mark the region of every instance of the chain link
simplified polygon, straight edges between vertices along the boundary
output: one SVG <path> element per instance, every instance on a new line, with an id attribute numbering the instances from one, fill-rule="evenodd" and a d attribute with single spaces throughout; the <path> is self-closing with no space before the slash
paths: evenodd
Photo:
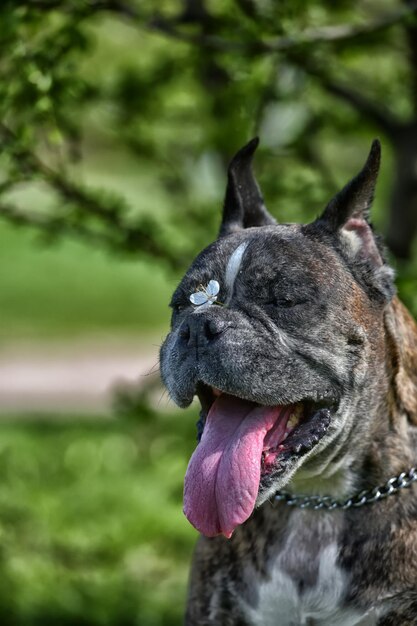
<path id="1" fill-rule="evenodd" d="M 390 478 L 384 485 L 368 490 L 364 490 L 348 499 L 341 501 L 337 500 L 330 496 L 326 496 L 293 494 L 285 491 L 278 491 L 273 498 L 273 502 L 283 502 L 289 506 L 305 509 L 321 510 L 325 510 L 329 511 L 337 509 L 341 509 L 346 510 L 352 508 L 357 508 L 386 498 L 409 486 L 413 483 L 417 481 L 417 468 L 413 467 L 407 472 L 403 472 L 397 476 Z"/>

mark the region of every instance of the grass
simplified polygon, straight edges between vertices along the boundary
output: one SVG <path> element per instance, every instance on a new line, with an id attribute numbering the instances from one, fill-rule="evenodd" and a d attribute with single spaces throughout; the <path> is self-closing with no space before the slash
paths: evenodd
<path id="1" fill-rule="evenodd" d="M 182 515 L 182 482 L 195 435 L 192 415 L 152 415 L 148 413 L 135 420 L 90 420 L 73 418 L 69 421 L 45 421 L 40 417 L 2 422 L 0 426 L 0 573 L 0 621 L 9 625 L 59 624 L 168 626 L 181 623 L 189 563 L 196 534 Z"/>
<path id="2" fill-rule="evenodd" d="M 32 232 L 20 230 L 0 221 L 0 341 L 27 338 L 48 338 L 106 332 L 135 333 L 168 326 L 169 315 L 168 302 L 176 281 L 168 278 L 157 268 L 141 262 L 114 257 L 74 242 L 67 241 L 52 247 L 43 247 Z"/>

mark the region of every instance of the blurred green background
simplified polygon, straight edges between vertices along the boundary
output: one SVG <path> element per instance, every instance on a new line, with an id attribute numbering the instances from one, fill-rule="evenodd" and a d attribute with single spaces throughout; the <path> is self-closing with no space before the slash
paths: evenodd
<path id="1" fill-rule="evenodd" d="M 283 222 L 312 220 L 336 191 L 360 169 L 375 135 L 383 143 L 383 163 L 373 214 L 374 225 L 386 235 L 402 299 L 417 313 L 415 232 L 417 228 L 417 37 L 416 2 L 388 0 L 352 2 L 248 0 L 166 0 L 162 2 L 33 0 L 26 2 L 2 2 L 0 9 L 0 571 L 0 618 L 3 624 L 168 625 L 181 623 L 189 563 L 196 534 L 181 514 L 182 480 L 194 445 L 197 405 L 179 413 L 160 389 L 157 372 L 158 347 L 169 325 L 169 297 L 192 255 L 215 238 L 224 191 L 226 164 L 235 151 L 256 133 L 262 138 L 254 166 L 270 211 Z M 119 377 L 117 390 L 108 386 Z"/>

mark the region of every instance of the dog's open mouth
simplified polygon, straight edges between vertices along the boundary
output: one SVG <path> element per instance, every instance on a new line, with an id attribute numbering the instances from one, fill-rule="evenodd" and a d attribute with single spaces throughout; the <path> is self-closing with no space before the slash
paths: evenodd
<path id="1" fill-rule="evenodd" d="M 328 429 L 331 420 L 332 408 L 308 401 L 282 406 L 265 406 L 214 390 L 205 389 L 202 404 L 207 414 L 200 442 L 190 460 L 185 479 L 184 494 L 184 513 L 193 526 L 205 535 L 211 537 L 221 534 L 230 538 L 236 527 L 246 521 L 253 511 L 262 482 L 268 482 L 270 475 L 285 470 L 289 460 L 306 454 L 317 445 Z"/>

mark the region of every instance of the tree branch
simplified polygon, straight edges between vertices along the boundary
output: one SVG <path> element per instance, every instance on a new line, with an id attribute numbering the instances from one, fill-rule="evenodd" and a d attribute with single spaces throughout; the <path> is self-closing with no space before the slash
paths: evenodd
<path id="1" fill-rule="evenodd" d="M 87 227 L 83 224 L 69 222 L 66 215 L 56 216 L 47 216 L 18 208 L 10 204 L 0 202 L 0 217 L 18 225 L 33 227 L 52 238 L 62 235 L 68 236 L 83 240 L 119 253 L 141 253 L 164 262 L 172 269 L 182 269 L 186 263 L 186 259 L 165 247 L 158 244 L 149 234 L 148 230 L 144 225 L 146 221 L 141 222 L 118 229 L 101 231 Z"/>
<path id="2" fill-rule="evenodd" d="M 252 56 L 280 52 L 284 52 L 304 47 L 325 43 L 350 42 L 357 39 L 364 38 L 402 22 L 417 11 L 417 0 L 410 0 L 406 6 L 398 10 L 376 18 L 368 23 L 361 25 L 354 25 L 340 24 L 307 29 L 297 35 L 280 37 L 274 40 L 260 40 L 245 41 L 231 40 L 215 35 L 202 33 L 194 34 L 177 28 L 182 18 L 167 19 L 156 12 L 151 18 L 143 14 L 130 4 L 117 0 L 94 0 L 85 6 L 85 11 L 91 13 L 102 11 L 115 13 L 148 30 L 157 32 L 186 43 L 200 46 L 224 52 L 232 51 L 245 52 Z M 66 0 L 34 0 L 29 3 L 31 7 L 36 8 L 50 10 L 58 8 L 70 11 L 71 7 L 67 5 Z"/>
<path id="3" fill-rule="evenodd" d="M 253 55 L 277 52 L 283 52 L 302 47 L 315 45 L 321 43 L 350 42 L 355 39 L 362 38 L 386 29 L 402 21 L 417 11 L 417 0 L 410 0 L 408 6 L 378 18 L 364 25 L 334 25 L 308 29 L 301 33 L 294 36 L 282 37 L 272 41 L 256 40 L 245 42 L 228 40 L 214 35 L 194 34 L 186 33 L 178 29 L 176 21 L 165 19 L 157 15 L 153 18 L 149 19 L 142 25 L 149 29 L 154 30 L 188 43 L 195 44 L 221 51 L 247 51 Z M 106 10 L 123 14 L 136 22 L 141 24 L 142 18 L 133 8 L 116 0 L 98 1 L 97 5 Z"/>
<path id="4" fill-rule="evenodd" d="M 165 262 L 173 269 L 183 268 L 185 259 L 161 241 L 157 235 L 161 228 L 159 223 L 150 216 L 142 216 L 134 221 L 125 219 L 124 214 L 127 208 L 121 200 L 107 200 L 103 202 L 91 191 L 78 185 L 52 169 L 31 152 L 19 146 L 18 141 L 11 130 L 3 124 L 0 124 L 0 137 L 4 145 L 11 150 L 16 165 L 22 174 L 23 179 L 30 180 L 31 175 L 42 178 L 67 203 L 74 204 L 70 211 L 63 211 L 58 215 L 46 215 L 31 211 L 22 210 L 7 203 L 0 204 L 0 216 L 18 224 L 25 224 L 35 227 L 52 236 L 66 234 L 104 245 L 114 251 L 129 253 L 141 253 Z M 85 218 L 91 217 L 97 219 L 99 226 L 89 226 L 79 220 L 80 213 Z"/>
<path id="5" fill-rule="evenodd" d="M 417 14 L 417 0 L 404 0 L 405 6 L 388 14 L 376 18 L 368 23 L 361 25 L 334 25 L 308 29 L 294 36 L 281 37 L 271 41 L 262 40 L 242 41 L 226 39 L 213 34 L 213 28 L 207 29 L 206 24 L 208 19 L 213 27 L 213 18 L 204 11 L 196 12 L 193 21 L 200 24 L 201 30 L 198 34 L 187 32 L 177 26 L 183 23 L 181 16 L 169 20 L 157 14 L 150 18 L 141 12 L 131 4 L 122 0 L 92 0 L 86 7 L 89 12 L 106 11 L 115 13 L 146 29 L 158 32 L 187 43 L 225 52 L 238 51 L 254 56 L 262 54 L 285 53 L 288 59 L 294 62 L 316 79 L 326 91 L 348 103 L 360 113 L 383 130 L 388 135 L 392 137 L 396 134 L 400 122 L 387 110 L 341 83 L 335 81 L 312 64 L 309 58 L 300 59 L 299 49 L 323 43 L 350 42 L 384 30 L 398 23 L 404 23 L 407 18 Z M 414 21 L 408 28 L 412 64 L 417 68 L 417 26 Z M 31 6 L 55 7 L 66 8 L 66 0 L 35 0 Z M 414 83 L 415 101 L 417 110 L 417 70 Z"/>
<path id="6" fill-rule="evenodd" d="M 320 68 L 305 57 L 301 58 L 298 55 L 290 57 L 292 62 L 318 81 L 321 87 L 331 94 L 350 104 L 356 111 L 380 128 L 388 136 L 392 138 L 398 133 L 401 123 L 389 110 L 379 105 L 351 88 L 346 84 L 340 83 L 329 76 Z"/>
<path id="7" fill-rule="evenodd" d="M 23 210 L 12 205 L 4 202 L 0 204 L 0 217 L 5 218 L 11 223 L 33 227 L 41 231 L 43 235 L 54 237 L 62 233 L 68 235 L 73 236 L 78 239 L 83 239 L 90 243 L 99 244 L 102 248 L 103 244 L 107 247 L 114 248 L 114 244 L 109 237 L 102 233 L 99 233 L 80 225 L 69 224 L 64 217 L 57 218 L 55 217 L 49 217 Z"/>
<path id="8" fill-rule="evenodd" d="M 409 58 L 409 62 L 411 77 L 411 96 L 414 112 L 417 116 L 417 17 L 413 20 L 408 20 L 405 24 L 405 31 L 408 44 Z M 406 6 L 409 7 L 413 4 L 412 0 L 405 0 Z"/>

